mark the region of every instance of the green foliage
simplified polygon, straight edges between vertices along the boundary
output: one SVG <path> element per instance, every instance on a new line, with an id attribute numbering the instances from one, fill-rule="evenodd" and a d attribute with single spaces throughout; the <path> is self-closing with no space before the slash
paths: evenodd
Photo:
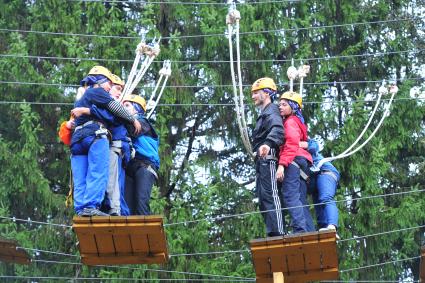
<path id="1" fill-rule="evenodd" d="M 166 266 L 144 266 L 133 268 L 90 268 L 68 264 L 35 263 L 30 266 L 0 265 L 0 275 L 173 279 L 205 277 L 184 274 L 155 272 L 150 269 L 250 277 L 256 276 L 248 252 L 211 255 L 178 255 L 205 252 L 246 250 L 251 239 L 264 236 L 264 226 L 260 213 L 228 218 L 224 217 L 259 210 L 253 200 L 254 167 L 244 150 L 235 119 L 234 106 L 215 106 L 233 103 L 231 83 L 229 57 L 225 18 L 227 7 L 218 5 L 149 4 L 142 2 L 15 1 L 0 2 L 0 24 L 3 29 L 42 31 L 47 33 L 0 32 L 0 51 L 3 56 L 0 60 L 0 100 L 11 104 L 1 104 L 0 135 L 0 196 L 1 236 L 18 240 L 23 247 L 77 254 L 75 234 L 69 229 L 33 223 L 37 221 L 70 224 L 72 212 L 64 207 L 64 195 L 68 192 L 69 150 L 57 140 L 58 123 L 69 118 L 70 104 L 19 105 L 11 102 L 71 103 L 79 81 L 94 64 L 103 64 L 126 79 L 139 37 L 150 38 L 162 36 L 160 56 L 146 76 L 145 84 L 154 85 L 162 60 L 171 59 L 173 72 L 163 96 L 155 118 L 155 126 L 160 134 L 161 169 L 159 181 L 153 192 L 151 207 L 155 213 L 163 213 L 166 218 L 166 230 L 170 254 L 174 255 Z M 412 79 L 424 75 L 418 71 L 424 64 L 423 52 L 334 58 L 342 56 L 421 49 L 424 43 L 423 22 L 410 20 L 384 23 L 353 25 L 348 24 L 411 17 L 420 7 L 416 1 L 337 1 L 323 0 L 237 5 L 241 15 L 241 59 L 250 61 L 242 63 L 242 83 L 248 86 L 259 77 L 273 76 L 281 91 L 287 88 L 286 71 L 293 57 L 297 66 L 301 60 L 311 66 L 311 72 L 306 79 L 307 83 L 328 82 L 373 81 L 369 83 L 340 83 L 337 96 L 330 96 L 328 85 L 306 84 L 304 115 L 309 124 L 309 135 L 324 141 L 324 156 L 336 155 L 348 147 L 359 135 L 375 104 L 363 100 L 375 99 L 380 79 L 397 79 L 400 90 L 391 108 L 391 113 L 370 143 L 351 157 L 334 162 L 342 174 L 337 196 L 340 218 L 339 234 L 345 239 L 424 225 L 425 214 L 424 179 L 425 168 L 424 103 L 411 98 L 411 89 L 417 85 L 423 96 L 423 82 Z M 340 270 L 417 256 L 425 229 L 421 228 L 338 243 Z M 418 261 L 402 261 L 373 268 L 341 273 L 341 280 L 418 280 Z M 249 126 L 253 129 L 257 113 L 250 101 L 249 86 L 244 89 Z M 30 252 L 35 259 L 77 262 L 78 258 L 42 253 Z M 370 135 L 385 110 L 381 106 L 365 137 Z M 32 222 L 12 221 L 6 217 L 30 218 Z M 142 87 L 137 91 L 148 96 L 151 88 Z M 392 194 L 363 200 L 358 198 Z"/>

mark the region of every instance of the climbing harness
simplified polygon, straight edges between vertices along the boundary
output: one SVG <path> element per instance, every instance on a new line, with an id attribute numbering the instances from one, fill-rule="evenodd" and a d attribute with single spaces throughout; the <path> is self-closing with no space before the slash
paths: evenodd
<path id="1" fill-rule="evenodd" d="M 138 45 L 135 51 L 136 52 L 136 56 L 134 61 L 129 75 L 123 91 L 120 98 L 120 101 L 127 95 L 131 94 L 134 90 L 143 77 L 146 72 L 153 61 L 159 54 L 160 50 L 159 45 L 160 40 L 156 41 L 156 37 L 150 44 L 146 44 L 145 42 L 141 41 Z M 141 63 L 140 69 L 138 67 L 139 63 Z"/>
<path id="2" fill-rule="evenodd" d="M 395 95 L 398 91 L 398 88 L 396 84 L 388 85 L 390 86 L 385 86 L 385 82 L 384 80 L 381 86 L 378 91 L 379 93 L 377 101 L 373 111 L 365 127 L 361 133 L 352 145 L 339 155 L 332 157 L 328 157 L 321 160 L 317 165 L 312 167 L 311 170 L 315 172 L 319 171 L 321 167 L 325 162 L 329 162 L 335 160 L 347 157 L 355 153 L 365 146 L 374 136 L 381 126 L 386 117 L 388 117 L 390 113 L 390 107 L 393 101 Z M 388 103 L 385 107 L 385 111 L 383 115 L 378 123 L 376 127 L 367 139 L 360 145 L 355 149 L 351 150 L 359 141 L 363 136 L 367 130 L 375 114 L 381 99 L 382 95 L 387 95 L 385 94 L 391 93 L 390 99 Z"/>
<path id="3" fill-rule="evenodd" d="M 230 4 L 229 11 L 226 17 L 226 23 L 228 27 L 228 37 L 229 47 L 230 65 L 234 97 L 237 119 L 238 126 L 242 141 L 246 149 L 251 157 L 254 158 L 254 154 L 249 139 L 246 120 L 245 116 L 244 105 L 243 99 L 244 99 L 242 87 L 242 82 L 240 60 L 240 52 L 239 29 L 239 23 L 241 18 L 240 13 L 236 8 L 236 4 L 229 0 L 227 4 Z M 235 32 L 236 36 L 237 69 L 238 73 L 238 85 L 237 87 L 234 68 L 233 49 L 232 39 L 233 31 Z M 238 93 L 237 88 L 239 88 L 239 96 Z"/>
<path id="4" fill-rule="evenodd" d="M 147 104 L 147 108 L 151 109 L 150 110 L 147 116 L 148 120 L 150 118 L 154 111 L 161 97 L 168 79 L 171 74 L 171 61 L 169 60 L 165 60 L 163 64 L 163 66 L 159 72 L 160 77 L 159 78 Z M 161 89 L 155 101 L 155 103 L 153 100 L 160 85 L 163 78 L 164 78 Z"/>

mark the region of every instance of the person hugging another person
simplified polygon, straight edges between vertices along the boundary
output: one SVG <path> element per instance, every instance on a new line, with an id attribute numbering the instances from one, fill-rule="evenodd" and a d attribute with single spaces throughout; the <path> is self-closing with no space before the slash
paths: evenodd
<path id="1" fill-rule="evenodd" d="M 72 135 L 70 147 L 71 153 L 71 166 L 73 175 L 74 191 L 74 208 L 76 213 L 80 216 L 107 216 L 108 214 L 101 212 L 99 209 L 105 196 L 109 172 L 109 141 L 107 137 L 108 132 L 105 126 L 105 121 L 91 114 L 75 117 L 75 128 Z M 100 108 L 105 109 L 114 115 L 121 118 L 128 123 L 133 125 L 137 134 L 141 129 L 140 122 L 129 114 L 120 103 L 111 98 L 109 94 L 114 79 L 111 72 L 103 66 L 95 66 L 90 70 L 89 74 L 81 81 L 81 85 L 87 88 L 81 98 L 75 102 L 75 107 L 92 108 L 93 104 Z"/>
<path id="2" fill-rule="evenodd" d="M 289 212 L 291 219 L 291 224 L 294 233 L 299 233 L 310 232 L 315 230 L 312 218 L 309 209 L 307 201 L 307 183 L 309 168 L 312 163 L 312 158 L 309 152 L 299 146 L 300 141 L 307 141 L 307 128 L 301 111 L 302 103 L 302 98 L 300 94 L 289 90 L 281 95 L 279 105 L 280 114 L 283 119 L 283 123 L 285 131 L 285 142 L 280 148 L 279 163 L 276 175 L 278 181 L 282 182 L 282 191 L 284 203 Z"/>

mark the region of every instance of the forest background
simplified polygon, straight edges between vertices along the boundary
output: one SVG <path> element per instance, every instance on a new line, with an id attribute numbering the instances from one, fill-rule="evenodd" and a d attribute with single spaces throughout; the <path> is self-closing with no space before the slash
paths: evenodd
<path id="1" fill-rule="evenodd" d="M 126 278 L 165 279 L 233 281 L 255 278 L 248 242 L 252 239 L 266 236 L 260 213 L 251 213 L 237 217 L 219 218 L 223 216 L 258 211 L 253 192 L 255 171 L 238 134 L 232 95 L 228 45 L 225 20 L 228 6 L 218 2 L 207 4 L 170 1 L 159 1 L 149 4 L 143 1 L 86 1 L 56 0 L 36 1 L 1 0 L 0 8 L 0 236 L 17 240 L 30 254 L 34 262 L 27 266 L 0 263 L 0 276 L 13 276 L 18 281 L 47 277 L 112 279 L 116 283 Z M 311 72 L 305 81 L 304 116 L 308 122 L 310 137 L 317 137 L 324 146 L 323 152 L 326 157 L 340 153 L 354 141 L 366 123 L 377 97 L 377 90 L 383 79 L 396 82 L 400 90 L 382 127 L 369 144 L 353 156 L 333 163 L 342 173 L 337 195 L 340 212 L 338 254 L 342 280 L 418 280 L 420 247 L 424 240 L 425 226 L 425 175 L 424 32 L 424 1 L 400 0 L 387 1 L 307 0 L 296 2 L 278 1 L 246 2 L 236 5 L 241 14 L 241 42 L 242 76 L 249 127 L 253 128 L 257 114 L 250 98 L 250 84 L 259 77 L 269 76 L 275 79 L 281 91 L 288 90 L 286 72 L 293 58 L 297 67 L 302 62 L 311 65 Z M 161 52 L 137 91 L 144 95 L 150 95 L 163 60 L 171 59 L 173 72 L 155 116 L 155 125 L 161 137 L 161 160 L 160 179 L 153 193 L 152 210 L 165 216 L 166 230 L 171 259 L 165 266 L 91 267 L 80 266 L 75 234 L 68 228 L 52 224 L 71 225 L 73 210 L 65 207 L 70 165 L 68 148 L 59 142 L 57 135 L 59 123 L 68 118 L 79 82 L 93 65 L 102 64 L 125 79 L 131 67 L 135 48 L 142 37 L 148 41 L 161 35 Z M 378 111 L 379 118 L 383 113 L 382 106 Z M 370 126 L 376 128 L 378 118 Z"/>

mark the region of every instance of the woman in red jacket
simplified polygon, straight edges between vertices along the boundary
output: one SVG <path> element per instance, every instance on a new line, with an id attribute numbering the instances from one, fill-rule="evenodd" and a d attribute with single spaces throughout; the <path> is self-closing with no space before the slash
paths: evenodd
<path id="1" fill-rule="evenodd" d="M 301 110 L 302 104 L 302 98 L 300 94 L 295 92 L 290 91 L 282 94 L 280 98 L 279 107 L 280 113 L 284 120 L 285 138 L 284 144 L 280 146 L 279 161 L 279 165 L 276 174 L 277 179 L 282 182 L 282 191 L 284 203 L 288 210 L 291 217 L 291 224 L 294 233 L 299 233 L 315 231 L 313 221 L 307 204 L 307 186 L 306 182 L 308 177 L 307 173 L 312 163 L 312 158 L 309 152 L 299 146 L 299 141 L 307 141 L 307 130 Z"/>

